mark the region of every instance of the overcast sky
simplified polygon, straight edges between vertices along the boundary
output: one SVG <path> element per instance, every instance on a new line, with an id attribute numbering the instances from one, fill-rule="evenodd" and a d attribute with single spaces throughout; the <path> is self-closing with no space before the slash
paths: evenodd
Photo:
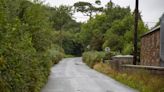
<path id="1" fill-rule="evenodd" d="M 156 21 L 157 22 L 158 21 L 160 16 L 164 13 L 164 0 L 139 0 L 139 8 L 141 12 L 142 17 L 145 23 L 149 25 L 150 27 L 154 25 Z M 94 3 L 95 0 L 43 0 L 46 2 L 44 3 L 49 3 L 49 5 L 53 6 L 68 5 L 72 5 L 76 2 L 81 1 L 85 1 Z M 135 0 L 112 0 L 114 3 L 123 7 L 125 7 L 130 6 L 131 10 L 134 10 L 135 4 Z M 87 20 L 88 18 L 84 16 L 81 14 L 75 14 L 77 15 L 73 15 L 75 16 L 77 21 L 82 21 L 82 22 Z M 103 6 L 104 6 L 111 0 L 101 0 Z"/>

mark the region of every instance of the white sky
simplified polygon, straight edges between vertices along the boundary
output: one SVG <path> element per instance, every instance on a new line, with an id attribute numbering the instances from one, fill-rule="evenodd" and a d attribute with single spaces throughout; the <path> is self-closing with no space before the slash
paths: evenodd
<path id="1" fill-rule="evenodd" d="M 164 13 L 164 0 L 139 0 L 139 9 L 141 12 L 142 17 L 145 23 L 149 25 L 149 27 L 151 27 L 156 23 L 153 23 L 158 21 L 160 16 Z M 43 0 L 46 2 L 44 3 L 48 3 L 51 6 L 69 5 L 73 5 L 76 2 L 81 1 L 85 1 L 94 3 L 95 0 Z M 123 7 L 125 7 L 130 6 L 131 10 L 134 10 L 135 4 L 135 0 L 112 0 L 114 3 Z M 81 21 L 82 22 L 87 21 L 88 18 L 84 16 L 83 15 L 78 13 L 79 14 L 76 14 L 74 15 L 77 21 Z M 111 0 L 101 0 L 103 6 L 104 6 Z"/>

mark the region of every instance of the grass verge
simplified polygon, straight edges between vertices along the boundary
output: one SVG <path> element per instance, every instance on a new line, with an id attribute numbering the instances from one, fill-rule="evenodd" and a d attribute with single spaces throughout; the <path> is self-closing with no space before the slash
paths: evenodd
<path id="1" fill-rule="evenodd" d="M 94 65 L 94 69 L 115 79 L 116 80 L 129 86 L 140 91 L 141 92 L 164 92 L 164 76 L 154 75 L 151 74 L 143 71 L 129 72 L 124 73 L 116 71 L 111 68 L 109 64 L 106 64 L 98 63 Z"/>

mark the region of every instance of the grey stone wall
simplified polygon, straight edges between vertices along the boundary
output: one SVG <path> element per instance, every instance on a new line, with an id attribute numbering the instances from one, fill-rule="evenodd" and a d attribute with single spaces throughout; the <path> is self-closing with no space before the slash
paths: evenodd
<path id="1" fill-rule="evenodd" d="M 150 66 L 136 65 L 122 65 L 122 67 L 121 65 L 119 69 L 121 69 L 118 71 L 129 72 L 135 72 L 139 71 L 146 72 L 151 74 L 160 75 L 164 75 L 164 67 L 162 67 L 156 66 L 158 67 L 154 66 Z"/>

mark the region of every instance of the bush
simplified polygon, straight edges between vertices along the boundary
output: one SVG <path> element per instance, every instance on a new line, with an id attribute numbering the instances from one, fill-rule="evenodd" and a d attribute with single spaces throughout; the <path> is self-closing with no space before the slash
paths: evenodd
<path id="1" fill-rule="evenodd" d="M 56 49 L 60 47 L 55 47 L 57 48 L 53 48 L 49 50 L 50 55 L 49 53 L 49 55 L 52 59 L 52 63 L 55 64 L 59 63 L 60 60 L 64 57 L 63 50 L 61 51 L 58 49 Z"/>
<path id="2" fill-rule="evenodd" d="M 85 63 L 90 67 L 93 68 L 93 66 L 97 63 L 101 62 L 104 57 L 105 57 L 105 53 L 104 52 L 91 51 L 87 52 L 83 53 L 83 54 L 82 58 Z"/>
<path id="3" fill-rule="evenodd" d="M 54 53 L 54 58 L 50 57 L 49 49 L 55 48 L 57 47 L 53 47 L 53 40 L 54 36 L 49 34 L 53 33 L 52 28 L 48 26 L 49 24 L 45 10 L 41 4 L 39 3 L 33 3 L 27 0 L 0 0 L 0 92 L 40 92 L 40 90 L 44 85 L 47 81 L 50 71 L 50 69 L 52 65 L 52 59 L 54 60 L 55 57 L 55 62 L 57 62 L 62 58 L 60 50 Z M 19 8 L 22 7 L 24 8 Z"/>
<path id="4" fill-rule="evenodd" d="M 59 63 L 59 62 L 64 56 L 62 52 L 57 51 L 53 51 L 53 55 L 52 62 L 55 64 Z"/>

